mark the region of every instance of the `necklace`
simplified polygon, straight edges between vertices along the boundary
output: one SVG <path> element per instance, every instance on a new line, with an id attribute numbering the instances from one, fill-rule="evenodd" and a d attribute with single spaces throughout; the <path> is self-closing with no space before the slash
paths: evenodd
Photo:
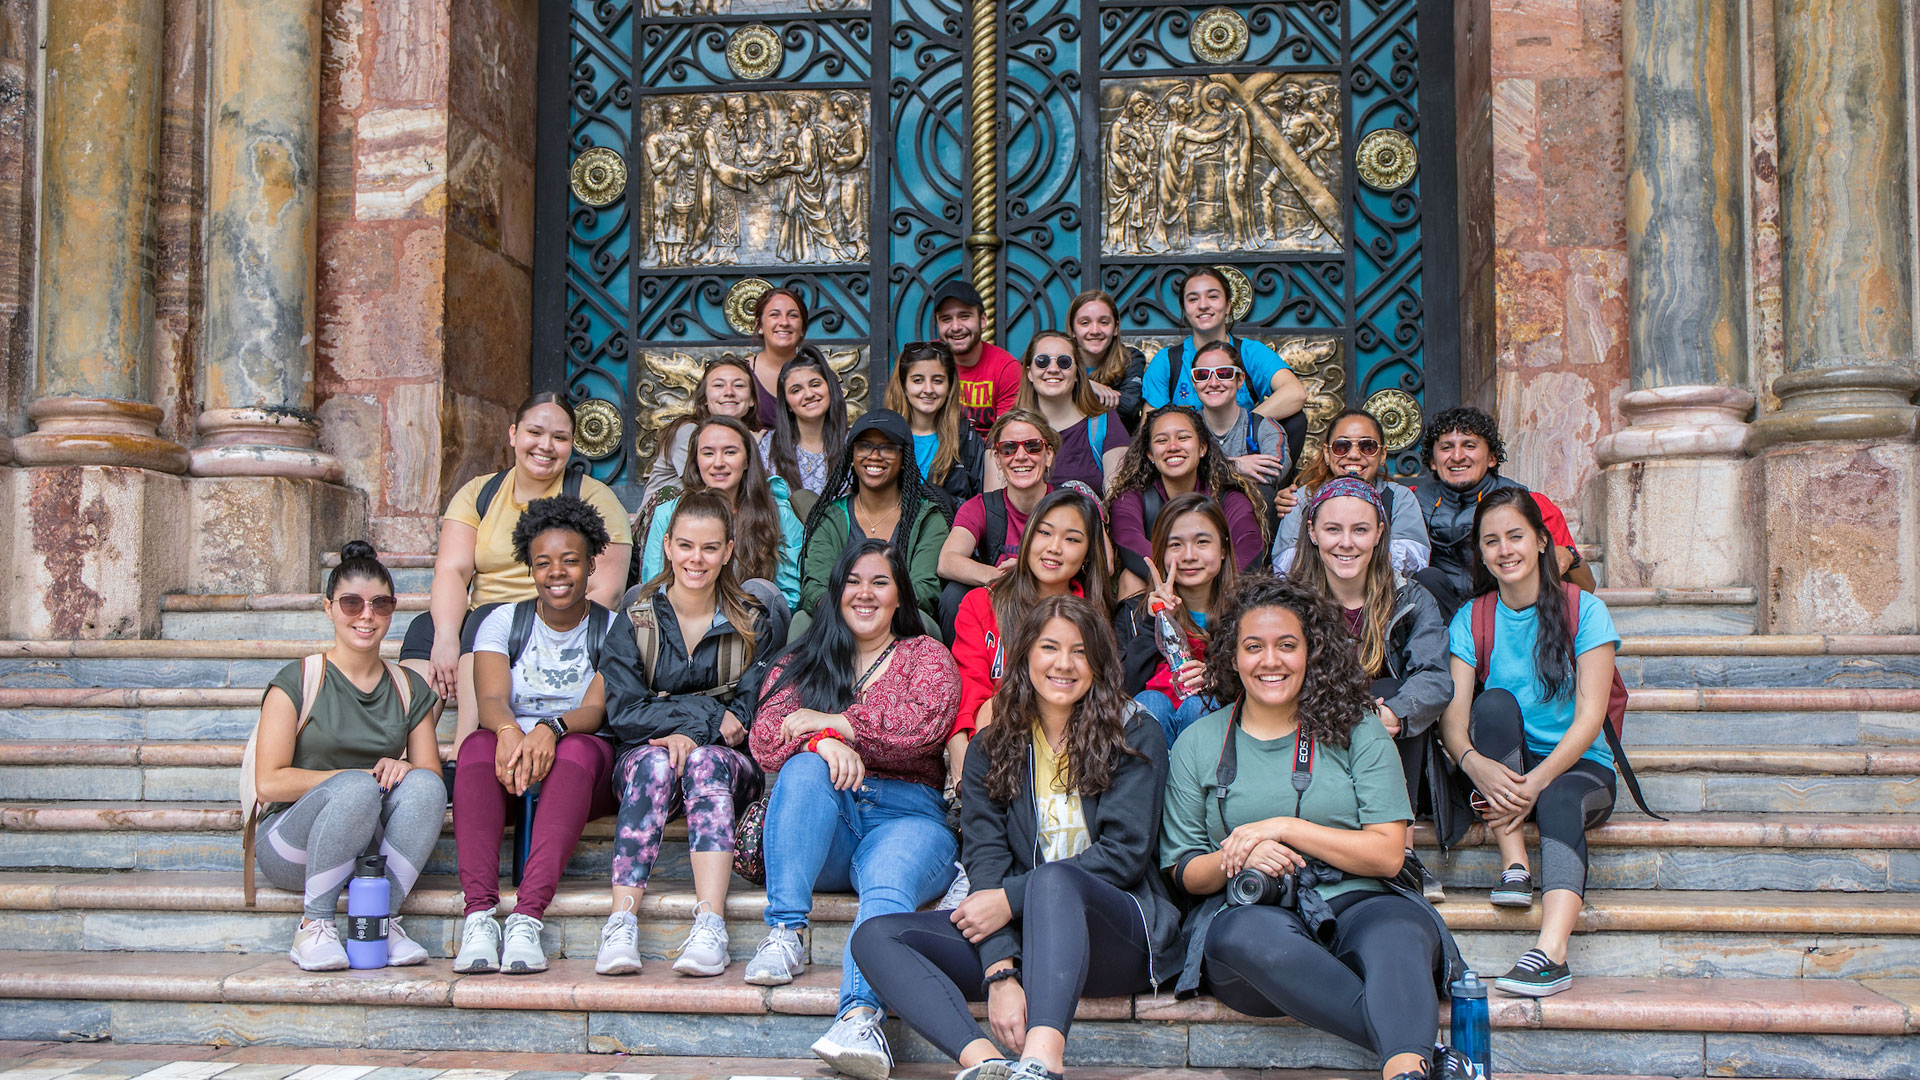
<path id="1" fill-rule="evenodd" d="M 856 682 L 855 689 L 856 695 L 865 689 L 879 668 L 891 654 L 897 644 L 897 638 L 889 641 Z"/>

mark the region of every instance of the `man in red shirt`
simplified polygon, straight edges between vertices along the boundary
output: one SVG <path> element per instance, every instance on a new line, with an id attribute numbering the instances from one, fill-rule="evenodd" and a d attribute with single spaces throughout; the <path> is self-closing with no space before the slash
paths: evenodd
<path id="1" fill-rule="evenodd" d="M 958 280 L 947 283 L 934 295 L 934 335 L 950 347 L 956 357 L 960 399 L 968 421 L 983 438 L 1001 414 L 1016 405 L 1022 376 L 1021 362 L 1011 353 L 982 339 L 983 303 L 979 293 L 967 282 Z"/>

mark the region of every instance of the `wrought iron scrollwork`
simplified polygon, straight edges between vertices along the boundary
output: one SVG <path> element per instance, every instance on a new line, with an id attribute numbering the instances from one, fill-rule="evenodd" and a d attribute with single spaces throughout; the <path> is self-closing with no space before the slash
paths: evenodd
<path id="1" fill-rule="evenodd" d="M 891 238 L 886 280 L 891 296 L 890 326 L 907 341 L 929 332 L 932 320 L 931 297 L 941 284 L 965 272 L 964 225 L 970 188 L 966 166 L 970 136 L 963 126 L 969 88 L 965 80 L 966 32 L 960 0 L 902 0 L 891 23 L 888 119 L 893 145 L 886 186 L 890 199 L 886 220 Z"/>
<path id="2" fill-rule="evenodd" d="M 1258 264 L 1236 263 L 1252 282 L 1252 305 L 1247 317 L 1236 324 L 1236 332 L 1259 335 L 1260 331 L 1340 330 L 1345 325 L 1343 300 L 1346 269 L 1342 260 Z M 1101 287 L 1115 297 L 1123 325 L 1148 329 L 1168 329 L 1185 325 L 1177 290 L 1187 274 L 1185 265 L 1161 264 L 1108 265 L 1102 268 Z"/>
<path id="3" fill-rule="evenodd" d="M 719 22 L 682 20 L 646 23 L 636 31 L 636 81 L 651 90 L 688 90 L 727 86 L 742 78 L 765 80 L 778 86 L 863 85 L 870 81 L 872 20 L 861 16 L 771 21 L 759 29 L 773 33 L 778 54 L 777 69 L 762 75 L 743 75 L 730 63 L 728 50 L 737 33 L 752 29 Z"/>
<path id="4" fill-rule="evenodd" d="M 1006 197 L 999 213 L 1006 246 L 999 264 L 1007 301 L 1001 340 L 1017 348 L 1039 330 L 1065 327 L 1067 302 L 1080 290 L 1082 230 L 1086 227 L 1080 154 L 1073 152 L 1078 136 L 1081 93 L 1079 0 L 1032 0 L 1005 14 L 1003 54 L 1007 75 L 999 98 L 1008 136 L 1004 139 Z"/>
<path id="5" fill-rule="evenodd" d="M 1230 64 L 1236 67 L 1335 66 L 1341 62 L 1341 4 L 1335 0 L 1297 0 L 1293 2 L 1238 5 L 1229 10 L 1245 19 L 1247 45 L 1237 58 L 1215 60 L 1196 54 L 1191 40 L 1199 22 L 1188 7 L 1134 4 L 1102 5 L 1100 13 L 1100 70 L 1110 75 L 1169 73 L 1198 66 Z"/>

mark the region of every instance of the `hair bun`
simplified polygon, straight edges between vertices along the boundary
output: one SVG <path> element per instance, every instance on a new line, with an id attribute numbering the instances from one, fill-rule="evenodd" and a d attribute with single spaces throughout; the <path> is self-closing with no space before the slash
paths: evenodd
<path id="1" fill-rule="evenodd" d="M 342 563 L 354 560 L 377 560 L 378 554 L 375 548 L 368 542 L 364 540 L 352 540 L 344 544 L 338 552 Z"/>

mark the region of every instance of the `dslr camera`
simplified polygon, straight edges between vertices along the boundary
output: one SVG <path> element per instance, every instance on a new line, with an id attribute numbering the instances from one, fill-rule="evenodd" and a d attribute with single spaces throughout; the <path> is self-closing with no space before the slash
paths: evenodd
<path id="1" fill-rule="evenodd" d="M 1295 874 L 1290 873 L 1277 877 L 1257 869 L 1247 867 L 1232 877 L 1226 886 L 1226 903 L 1233 906 L 1268 905 L 1291 909 L 1297 906 Z"/>

